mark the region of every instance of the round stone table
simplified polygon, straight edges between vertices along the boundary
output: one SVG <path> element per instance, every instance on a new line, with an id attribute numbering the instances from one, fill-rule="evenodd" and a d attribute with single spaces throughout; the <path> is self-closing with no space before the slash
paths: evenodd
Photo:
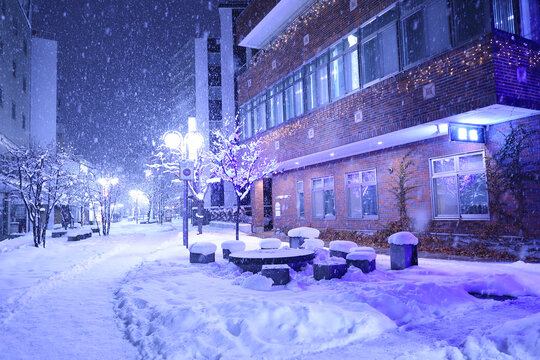
<path id="1" fill-rule="evenodd" d="M 269 265 L 286 264 L 290 266 L 293 270 L 298 271 L 304 266 L 312 262 L 315 257 L 314 251 L 305 249 L 270 249 L 268 250 L 255 250 L 235 252 L 229 255 L 229 261 L 241 268 L 243 272 L 249 271 L 255 273 L 261 271 L 263 265 Z"/>

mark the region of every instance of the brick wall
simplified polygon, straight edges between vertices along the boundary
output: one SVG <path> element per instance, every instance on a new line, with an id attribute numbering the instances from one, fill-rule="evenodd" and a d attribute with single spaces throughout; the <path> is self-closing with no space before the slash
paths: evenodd
<path id="1" fill-rule="evenodd" d="M 409 150 L 413 150 L 411 158 L 414 164 L 412 185 L 417 187 L 408 203 L 409 212 L 416 229 L 425 229 L 432 217 L 429 158 L 451 155 L 483 150 L 488 156 L 496 152 L 504 135 L 508 133 L 511 126 L 523 124 L 530 130 L 537 131 L 533 143 L 540 143 L 540 116 L 490 126 L 488 133 L 489 142 L 485 144 L 450 142 L 447 136 L 365 154 L 273 175 L 273 189 L 274 207 L 276 201 L 280 201 L 282 217 L 274 219 L 275 228 L 290 228 L 300 226 L 310 226 L 320 228 L 326 228 L 358 230 L 379 230 L 390 222 L 398 220 L 399 216 L 394 197 L 389 187 L 394 183 L 395 173 L 389 172 Z M 378 220 L 347 219 L 345 176 L 347 172 L 359 171 L 377 169 L 377 189 L 379 216 Z M 311 215 L 311 179 L 330 175 L 334 175 L 334 186 L 336 213 L 335 220 L 313 219 Z M 524 221 L 533 234 L 540 237 L 540 191 L 537 180 L 527 183 L 527 208 L 531 210 Z M 489 221 L 435 220 L 436 229 L 441 232 L 470 233 L 486 225 Z M 305 211 L 305 219 L 298 219 L 296 208 L 296 183 L 299 179 L 304 181 Z M 540 173 L 540 164 L 538 160 L 538 154 L 533 151 L 526 155 L 525 161 L 530 161 L 536 173 Z M 284 195 L 290 196 L 284 199 Z"/>

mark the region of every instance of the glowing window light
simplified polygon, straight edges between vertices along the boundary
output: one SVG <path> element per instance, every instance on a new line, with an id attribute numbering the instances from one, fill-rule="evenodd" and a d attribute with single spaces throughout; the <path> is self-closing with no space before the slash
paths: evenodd
<path id="1" fill-rule="evenodd" d="M 478 141 L 478 131 L 476 129 L 472 129 L 470 130 L 469 131 L 469 140 L 474 141 Z"/>
<path id="2" fill-rule="evenodd" d="M 458 140 L 462 140 L 463 141 L 468 139 L 467 133 L 467 129 L 465 128 L 458 128 Z"/>

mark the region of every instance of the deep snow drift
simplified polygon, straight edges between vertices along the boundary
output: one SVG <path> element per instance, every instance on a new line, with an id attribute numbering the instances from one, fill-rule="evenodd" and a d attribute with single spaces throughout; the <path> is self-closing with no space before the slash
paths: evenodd
<path id="1" fill-rule="evenodd" d="M 0 358 L 17 359 L 325 359 L 333 358 L 374 359 L 540 359 L 540 265 L 519 262 L 508 264 L 419 259 L 420 266 L 400 271 L 390 271 L 389 256 L 377 255 L 377 271 L 366 275 L 353 267 L 342 280 L 313 281 L 311 266 L 299 273 L 291 272 L 292 282 L 285 286 L 272 286 L 272 281 L 259 275 L 242 274 L 237 267 L 222 260 L 220 242 L 234 239 L 234 231 L 206 227 L 203 236 L 190 231 L 190 241 L 208 241 L 217 244 L 216 264 L 189 264 L 189 253 L 181 244 L 180 225 L 123 224 L 113 224 L 109 238 L 96 236 L 79 242 L 67 242 L 66 237 L 48 240 L 48 248 L 34 249 L 30 236 L 0 242 Z M 469 292 L 516 297 L 506 301 L 474 298 Z M 242 235 L 248 250 L 258 248 L 259 238 Z"/>

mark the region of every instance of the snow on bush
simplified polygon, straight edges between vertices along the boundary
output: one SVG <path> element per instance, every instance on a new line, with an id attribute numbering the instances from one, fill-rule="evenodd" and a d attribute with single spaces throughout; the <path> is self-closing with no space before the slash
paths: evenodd
<path id="1" fill-rule="evenodd" d="M 314 238 L 318 238 L 321 232 L 317 229 L 308 227 L 297 227 L 299 228 L 295 228 L 288 231 L 288 236 L 291 237 L 295 237 Z"/>
<path id="2" fill-rule="evenodd" d="M 301 247 L 305 249 L 313 250 L 316 249 L 320 249 L 324 248 L 324 241 L 319 239 L 311 238 L 307 238 L 309 239 L 305 239 L 304 242 Z"/>
<path id="3" fill-rule="evenodd" d="M 418 240 L 413 234 L 409 232 L 403 231 L 404 232 L 399 232 L 392 235 L 388 238 L 388 242 L 391 244 L 400 245 L 416 245 L 418 244 Z"/>
<path id="4" fill-rule="evenodd" d="M 349 260 L 353 261 L 358 260 L 364 260 L 371 261 L 375 260 L 376 256 L 377 255 L 373 252 L 366 251 L 362 252 L 359 251 L 355 252 L 348 253 L 346 259 Z"/>
<path id="5" fill-rule="evenodd" d="M 277 238 L 268 238 L 264 239 L 261 239 L 259 243 L 261 249 L 279 249 L 281 246 L 281 240 Z"/>
<path id="6" fill-rule="evenodd" d="M 358 246 L 357 244 L 351 241 L 343 240 L 335 240 L 330 242 L 329 247 L 330 250 L 339 251 L 347 253 L 351 251 L 351 249 Z"/>
<path id="7" fill-rule="evenodd" d="M 190 253 L 200 254 L 204 255 L 208 255 L 216 252 L 217 248 L 217 247 L 214 243 L 206 242 L 195 242 L 189 246 L 189 249 Z"/>
<path id="8" fill-rule="evenodd" d="M 221 248 L 225 250 L 226 249 L 231 251 L 231 253 L 245 250 L 246 245 L 243 241 L 235 240 L 229 240 L 221 243 Z"/>

